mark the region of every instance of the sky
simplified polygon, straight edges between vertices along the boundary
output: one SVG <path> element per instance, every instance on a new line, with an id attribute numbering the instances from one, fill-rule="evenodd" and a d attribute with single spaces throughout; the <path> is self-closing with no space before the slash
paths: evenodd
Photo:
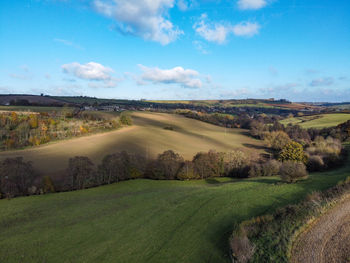
<path id="1" fill-rule="evenodd" d="M 39 94 L 71 96 L 93 96 L 103 98 L 142 99 L 213 99 L 282 98 L 294 101 L 324 101 L 333 102 L 350 101 L 350 0 L 344 0 L 135 0 L 0 0 L 0 94 Z"/>

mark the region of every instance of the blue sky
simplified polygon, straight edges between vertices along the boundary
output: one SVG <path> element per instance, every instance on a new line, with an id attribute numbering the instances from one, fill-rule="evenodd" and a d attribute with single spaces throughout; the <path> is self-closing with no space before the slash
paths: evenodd
<path id="1" fill-rule="evenodd" d="M 58 95 L 84 95 L 111 98 L 146 99 L 224 99 L 247 98 L 285 98 L 295 101 L 350 101 L 350 0 L 333 1 L 327 0 L 171 0 L 0 0 L 0 93 L 22 93 Z"/>

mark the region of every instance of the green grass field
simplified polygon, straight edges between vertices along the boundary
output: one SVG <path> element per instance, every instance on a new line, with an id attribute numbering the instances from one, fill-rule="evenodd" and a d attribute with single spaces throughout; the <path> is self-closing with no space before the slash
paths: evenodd
<path id="1" fill-rule="evenodd" d="M 309 179 L 293 184 L 277 184 L 279 178 L 255 178 L 243 180 L 235 180 L 227 178 L 193 181 L 156 181 L 140 179 L 79 191 L 17 198 L 10 200 L 0 200 L 0 262 L 14 263 L 23 262 L 29 263 L 46 262 L 56 263 L 67 262 L 139 262 L 189 262 L 194 263 L 210 262 L 215 263 L 230 262 L 228 255 L 228 239 L 235 224 L 252 217 L 271 212 L 278 207 L 299 201 L 312 191 L 325 189 L 333 185 L 350 174 L 350 161 L 347 166 L 331 172 L 312 174 Z"/>
<path id="2" fill-rule="evenodd" d="M 142 154 L 149 157 L 154 157 L 158 154 L 170 149 L 180 153 L 185 159 L 191 159 L 198 152 L 213 149 L 220 151 L 229 151 L 236 148 L 241 148 L 254 153 L 262 153 L 262 141 L 254 139 L 246 135 L 247 131 L 239 129 L 228 129 L 173 114 L 138 112 L 132 114 L 134 125 L 119 130 L 50 143 L 42 146 L 29 148 L 22 150 L 0 152 L 0 160 L 8 157 L 23 156 L 25 160 L 32 161 L 35 168 L 39 171 L 45 174 L 52 174 L 63 172 L 66 168 L 68 164 L 68 158 L 76 156 L 89 156 L 97 165 L 105 155 L 117 152 L 123 150 L 130 152 Z M 166 130 L 165 127 L 172 127 L 174 130 Z"/>
<path id="3" fill-rule="evenodd" d="M 301 126 L 303 128 L 323 128 L 337 126 L 337 125 L 347 121 L 348 120 L 350 120 L 350 114 L 322 114 L 320 115 L 306 116 L 290 118 L 285 119 L 280 122 L 285 125 L 286 125 L 290 123 L 293 124 L 297 124 Z"/>

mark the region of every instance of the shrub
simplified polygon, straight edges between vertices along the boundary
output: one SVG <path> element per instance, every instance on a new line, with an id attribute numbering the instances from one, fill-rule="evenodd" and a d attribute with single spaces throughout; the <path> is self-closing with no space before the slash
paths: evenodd
<path id="1" fill-rule="evenodd" d="M 289 160 L 282 163 L 280 170 L 280 176 L 283 181 L 288 182 L 295 182 L 297 179 L 306 177 L 307 175 L 306 167 L 302 162 L 298 162 L 292 161 Z"/>
<path id="2" fill-rule="evenodd" d="M 44 176 L 43 179 L 43 189 L 44 193 L 53 193 L 55 192 L 55 188 L 52 180 L 50 176 Z"/>
<path id="3" fill-rule="evenodd" d="M 194 169 L 194 165 L 193 162 L 189 161 L 185 161 L 178 174 L 177 173 L 177 178 L 180 180 L 188 180 L 193 179 L 197 179 L 200 177 L 195 173 Z"/>
<path id="4" fill-rule="evenodd" d="M 263 164 L 262 165 L 262 176 L 274 176 L 278 175 L 281 165 L 281 163 L 275 160 L 269 160 L 269 161 Z"/>
<path id="5" fill-rule="evenodd" d="M 275 150 L 280 150 L 287 144 L 291 141 L 287 133 L 286 133 L 282 131 L 272 131 L 274 132 L 270 132 L 266 133 L 264 139 L 268 146 Z"/>
<path id="6" fill-rule="evenodd" d="M 233 262 L 245 263 L 249 262 L 249 261 L 254 254 L 255 250 L 255 246 L 250 241 L 247 236 L 247 234 L 244 228 L 245 227 L 240 227 L 239 231 L 238 231 L 231 237 L 230 242 L 230 246 L 232 254 L 233 260 Z"/>
<path id="7" fill-rule="evenodd" d="M 249 170 L 249 177 L 258 177 L 262 176 L 262 165 L 258 163 L 254 163 L 253 166 L 252 164 Z"/>
<path id="8" fill-rule="evenodd" d="M 215 177 L 220 176 L 224 174 L 224 157 L 223 153 L 219 153 L 211 150 L 207 153 L 198 153 L 195 155 L 193 159 L 194 169 L 196 176 L 202 179 L 211 177 Z"/>
<path id="9" fill-rule="evenodd" d="M 229 176 L 238 177 L 242 178 L 243 177 L 247 177 L 249 174 L 249 168 L 250 160 L 247 154 L 244 152 L 240 150 L 234 150 L 230 152 L 225 154 L 224 158 L 225 170 L 225 174 Z"/>
<path id="10" fill-rule="evenodd" d="M 303 162 L 305 163 L 307 159 L 303 149 L 303 146 L 297 142 L 291 141 L 291 142 L 285 145 L 280 152 L 279 155 L 278 159 L 281 161 L 287 161 L 289 160 L 299 162 Z"/>
<path id="11" fill-rule="evenodd" d="M 249 172 L 249 177 L 268 176 L 274 176 L 278 175 L 280 169 L 281 163 L 275 160 L 269 160 L 268 162 L 261 164 L 256 163 L 252 165 L 251 166 Z"/>
<path id="12" fill-rule="evenodd" d="M 322 171 L 324 169 L 325 165 L 322 157 L 318 155 L 312 155 L 308 157 L 307 167 L 308 171 L 312 172 L 313 171 Z"/>
<path id="13" fill-rule="evenodd" d="M 133 122 L 132 121 L 131 117 L 128 115 L 124 113 L 123 113 L 120 115 L 120 119 L 119 120 L 122 125 L 132 125 Z"/>

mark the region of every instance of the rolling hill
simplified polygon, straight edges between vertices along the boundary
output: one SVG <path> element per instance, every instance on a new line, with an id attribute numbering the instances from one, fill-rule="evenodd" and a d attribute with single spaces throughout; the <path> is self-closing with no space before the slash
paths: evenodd
<path id="1" fill-rule="evenodd" d="M 79 138 L 56 142 L 32 148 L 21 150 L 0 152 L 0 160 L 8 157 L 23 156 L 25 160 L 32 161 L 35 168 L 44 174 L 55 174 L 64 171 L 68 164 L 68 158 L 76 156 L 87 156 L 92 159 L 95 164 L 98 164 L 105 155 L 117 152 L 123 150 L 130 152 L 142 154 L 148 157 L 154 157 L 163 151 L 171 149 L 179 153 L 186 159 L 191 159 L 198 152 L 213 149 L 219 151 L 229 151 L 236 148 L 241 148 L 254 153 L 262 153 L 262 142 L 247 136 L 247 131 L 239 129 L 227 129 L 199 121 L 172 114 L 140 112 L 133 112 L 134 125 L 123 129 Z M 165 129 L 171 127 L 172 130 Z"/>

